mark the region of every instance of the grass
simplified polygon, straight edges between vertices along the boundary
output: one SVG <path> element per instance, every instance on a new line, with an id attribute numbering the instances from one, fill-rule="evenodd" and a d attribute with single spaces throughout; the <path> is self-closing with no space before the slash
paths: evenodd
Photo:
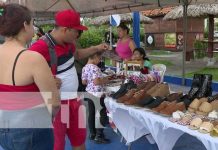
<path id="1" fill-rule="evenodd" d="M 169 51 L 160 50 L 162 51 L 151 51 L 150 50 L 149 55 L 169 55 L 173 53 Z"/>
<path id="2" fill-rule="evenodd" d="M 194 74 L 198 73 L 199 74 L 212 74 L 213 76 L 213 81 L 218 81 L 218 68 L 214 68 L 206 67 L 200 70 L 195 72 L 189 73 L 186 74 L 186 77 L 191 78 L 193 78 Z"/>
<path id="3" fill-rule="evenodd" d="M 166 60 L 151 60 L 151 63 L 154 64 L 163 64 L 167 66 L 167 67 L 175 65 L 170 61 Z"/>

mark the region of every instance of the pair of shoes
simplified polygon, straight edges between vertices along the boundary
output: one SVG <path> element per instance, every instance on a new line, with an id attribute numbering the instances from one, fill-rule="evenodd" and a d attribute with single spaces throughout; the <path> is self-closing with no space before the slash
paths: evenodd
<path id="1" fill-rule="evenodd" d="M 153 97 L 153 100 L 149 103 L 146 105 L 144 106 L 151 109 L 156 107 L 160 105 L 165 99 L 166 98 L 157 97 Z"/>
<path id="2" fill-rule="evenodd" d="M 195 99 L 190 105 L 188 109 L 189 112 L 195 112 L 196 114 L 205 116 L 213 110 L 213 106 L 209 103 L 206 101 L 204 101 L 200 99 L 198 100 L 199 99 Z"/>
<path id="3" fill-rule="evenodd" d="M 212 95 L 212 75 L 210 74 L 202 74 L 201 77 L 201 85 L 199 91 L 198 90 L 197 96 L 198 98 L 207 97 Z"/>
<path id="4" fill-rule="evenodd" d="M 131 98 L 137 90 L 136 89 L 133 89 L 129 90 L 126 94 L 119 98 L 117 100 L 118 103 L 123 103 Z"/>
<path id="5" fill-rule="evenodd" d="M 133 96 L 128 100 L 123 103 L 126 105 L 136 105 L 134 104 L 140 105 L 140 100 L 141 102 L 144 98 L 149 96 L 144 89 L 136 92 L 135 92 Z"/>
<path id="6" fill-rule="evenodd" d="M 166 98 L 166 102 L 167 101 L 171 102 L 179 99 L 183 96 L 183 93 L 181 92 L 177 93 L 173 93 L 169 94 Z"/>
<path id="7" fill-rule="evenodd" d="M 156 85 L 157 83 L 153 81 L 148 81 L 150 82 L 146 82 L 144 86 L 140 88 L 143 89 L 146 91 L 147 91 Z"/>
<path id="8" fill-rule="evenodd" d="M 185 104 L 182 102 L 178 102 L 180 103 L 172 103 L 170 104 L 166 107 L 164 109 L 160 110 L 160 113 L 166 115 L 171 116 L 173 112 L 178 111 L 178 110 L 183 112 L 185 109 Z"/>
<path id="9" fill-rule="evenodd" d="M 175 101 L 173 102 L 163 101 L 160 105 L 154 108 L 151 109 L 155 112 L 159 112 L 158 113 L 163 109 L 165 108 L 172 103 L 175 103 Z"/>
<path id="10" fill-rule="evenodd" d="M 191 113 L 193 113 L 197 111 L 200 106 L 203 102 L 207 102 L 207 99 L 205 98 L 197 99 L 196 97 L 191 103 L 188 108 L 188 111 Z"/>
<path id="11" fill-rule="evenodd" d="M 191 100 L 196 99 L 194 98 L 199 98 L 211 96 L 212 94 L 212 75 L 210 74 L 194 74 L 194 78 L 193 79 L 191 88 L 188 94 L 188 98 Z"/>
<path id="12" fill-rule="evenodd" d="M 131 79 L 130 81 L 127 82 L 129 83 L 122 84 L 119 90 L 115 93 L 111 95 L 112 98 L 117 99 L 121 97 L 127 93 L 128 91 L 128 90 L 132 89 L 137 88 L 137 85 L 135 84 L 134 83 Z"/>
<path id="13" fill-rule="evenodd" d="M 95 134 L 90 134 L 89 137 L 90 140 L 94 140 L 96 136 Z"/>
<path id="14" fill-rule="evenodd" d="M 202 82 L 202 75 L 200 74 L 194 74 L 194 76 L 192 82 L 191 88 L 188 93 L 188 97 L 191 101 L 192 100 L 197 97 L 197 93 L 199 90 L 201 86 Z"/>
<path id="15" fill-rule="evenodd" d="M 151 88 L 147 91 L 147 95 L 148 94 L 153 97 L 157 97 L 157 96 L 161 97 L 165 97 L 170 94 L 169 88 L 168 84 L 163 83 L 159 83 L 157 84 L 156 84 Z"/>
<path id="16" fill-rule="evenodd" d="M 104 136 L 98 136 L 98 135 L 94 138 L 94 142 L 97 144 L 109 144 L 110 142 L 110 140 L 105 138 Z"/>

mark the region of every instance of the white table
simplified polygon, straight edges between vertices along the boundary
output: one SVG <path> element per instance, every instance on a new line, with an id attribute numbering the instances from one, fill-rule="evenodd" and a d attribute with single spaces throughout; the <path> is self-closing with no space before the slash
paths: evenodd
<path id="1" fill-rule="evenodd" d="M 152 112 L 147 109 L 137 108 L 133 106 L 127 106 L 123 104 L 119 103 L 115 103 L 117 102 L 111 98 L 107 97 L 105 100 L 105 104 L 108 110 L 111 114 L 112 115 L 112 119 L 116 126 L 119 130 L 123 137 L 126 139 L 127 143 L 130 143 L 149 133 L 153 136 L 154 139 L 158 146 L 159 150 L 171 150 L 175 144 L 175 143 L 182 134 L 187 133 L 196 137 L 203 143 L 208 150 L 217 150 L 218 148 L 218 138 L 211 137 L 209 134 L 204 134 L 200 133 L 197 131 L 188 129 L 186 126 L 182 126 L 172 122 L 168 121 L 168 117 L 161 116 L 156 114 Z"/>

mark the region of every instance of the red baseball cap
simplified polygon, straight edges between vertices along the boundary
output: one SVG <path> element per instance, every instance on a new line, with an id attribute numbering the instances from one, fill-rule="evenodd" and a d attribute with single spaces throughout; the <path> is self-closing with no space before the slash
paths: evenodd
<path id="1" fill-rule="evenodd" d="M 64 27 L 71 28 L 78 30 L 88 30 L 88 28 L 87 27 L 80 24 L 80 14 L 77 12 L 73 10 L 65 10 L 61 11 L 60 10 L 57 14 L 56 12 L 55 19 L 56 25 Z"/>

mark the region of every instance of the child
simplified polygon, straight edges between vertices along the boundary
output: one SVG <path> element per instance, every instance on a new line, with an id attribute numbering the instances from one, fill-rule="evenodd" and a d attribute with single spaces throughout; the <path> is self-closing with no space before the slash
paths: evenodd
<path id="1" fill-rule="evenodd" d="M 136 48 L 133 52 L 132 60 L 142 61 L 141 62 L 141 68 L 140 70 L 142 74 L 148 74 L 151 69 L 152 69 L 152 65 L 149 59 L 150 58 L 147 58 L 145 51 L 143 48 Z"/>
<path id="2" fill-rule="evenodd" d="M 95 142 L 99 144 L 104 143 L 109 143 L 110 141 L 104 137 L 103 130 L 103 128 L 97 128 L 95 127 L 96 105 L 93 104 L 99 104 L 103 107 L 102 108 L 100 112 L 100 121 L 103 126 L 105 126 L 107 123 L 107 119 L 106 108 L 104 104 L 103 92 L 104 90 L 103 85 L 109 82 L 109 81 L 107 77 L 103 77 L 101 70 L 97 65 L 100 62 L 101 58 L 101 53 L 97 52 L 89 57 L 87 64 L 83 67 L 82 72 L 82 83 L 86 85 L 87 85 L 86 90 L 87 92 L 91 94 L 94 99 L 86 99 L 88 100 L 89 114 L 88 118 L 88 122 L 90 133 L 90 139 L 95 141 Z M 95 100 L 99 100 L 100 98 L 100 102 Z"/>

